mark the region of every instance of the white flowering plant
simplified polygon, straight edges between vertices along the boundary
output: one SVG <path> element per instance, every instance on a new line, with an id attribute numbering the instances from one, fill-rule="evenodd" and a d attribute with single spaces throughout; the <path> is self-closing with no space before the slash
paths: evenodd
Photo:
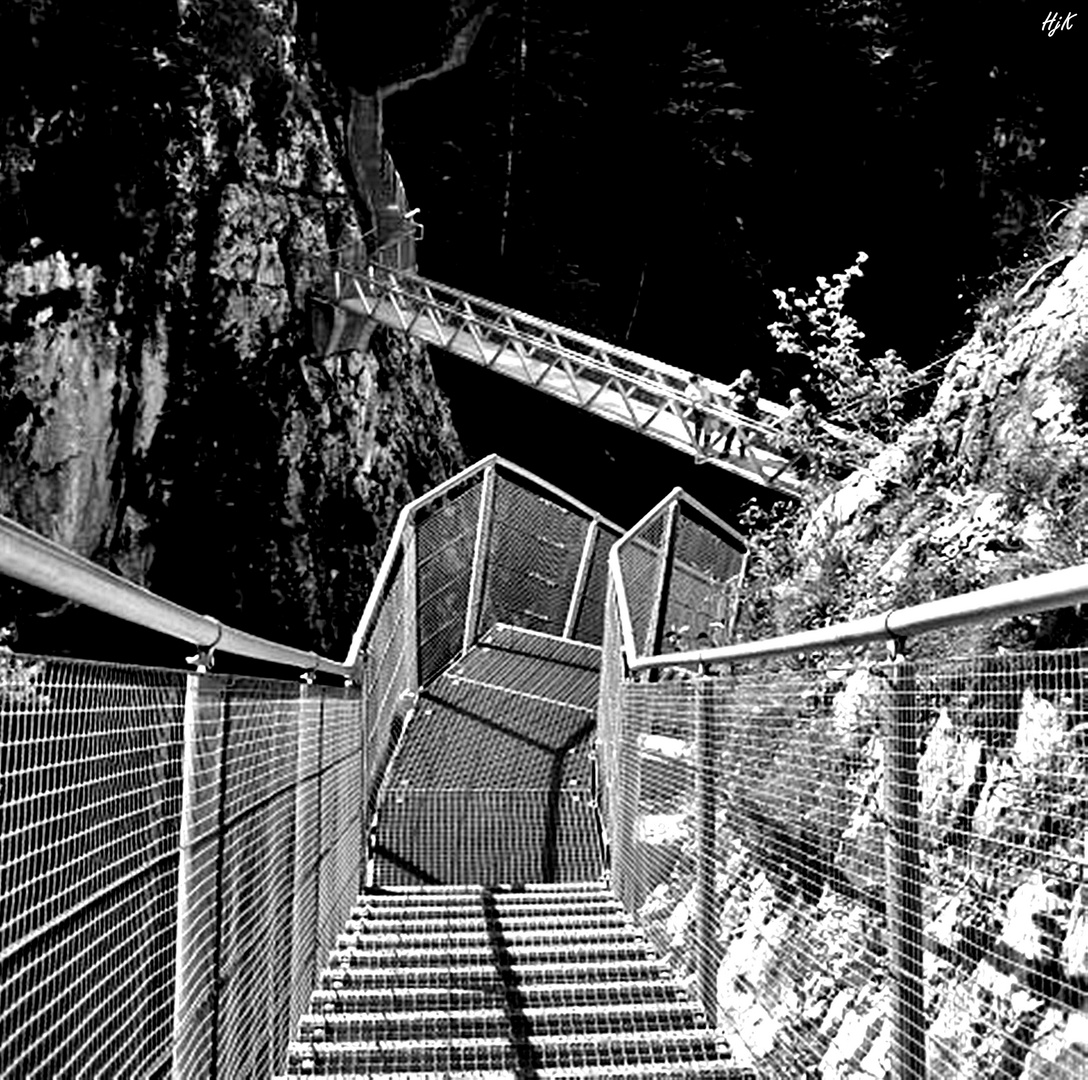
<path id="1" fill-rule="evenodd" d="M 864 354 L 860 346 L 865 336 L 854 319 L 844 311 L 846 293 L 852 281 L 863 276 L 861 266 L 869 257 L 861 251 L 853 264 L 830 279 L 818 276 L 816 291 L 804 296 L 795 289 L 773 290 L 783 317 L 767 327 L 780 353 L 807 358 L 810 368 L 805 380 L 830 407 L 825 419 L 859 429 L 888 442 L 897 436 L 903 424 L 904 396 L 911 384 L 910 371 L 893 349 L 873 358 Z"/>

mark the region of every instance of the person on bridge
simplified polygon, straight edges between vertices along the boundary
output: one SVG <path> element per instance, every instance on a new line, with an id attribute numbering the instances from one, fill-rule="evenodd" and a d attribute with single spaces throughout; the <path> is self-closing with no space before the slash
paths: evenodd
<path id="1" fill-rule="evenodd" d="M 783 438 L 782 451 L 785 456 L 793 459 L 793 468 L 800 477 L 807 475 L 812 463 L 812 458 L 809 452 L 817 427 L 817 417 L 816 410 L 806 399 L 801 389 L 793 388 L 789 395 L 789 407 L 783 422 Z"/>
<path id="2" fill-rule="evenodd" d="M 736 379 L 726 387 L 730 407 L 739 414 L 750 419 L 757 419 L 759 412 L 760 384 L 751 369 L 744 369 Z M 739 428 L 734 426 L 729 429 L 722 452 L 728 454 L 734 439 L 737 440 L 739 456 L 743 457 L 746 449 L 746 441 L 741 437 Z"/>
<path id="3" fill-rule="evenodd" d="M 685 420 L 691 421 L 697 464 L 705 459 L 704 451 L 709 448 L 720 428 L 720 421 L 709 413 L 716 403 L 715 396 L 699 374 L 695 374 L 690 379 L 683 394 L 690 404 L 683 414 Z"/>

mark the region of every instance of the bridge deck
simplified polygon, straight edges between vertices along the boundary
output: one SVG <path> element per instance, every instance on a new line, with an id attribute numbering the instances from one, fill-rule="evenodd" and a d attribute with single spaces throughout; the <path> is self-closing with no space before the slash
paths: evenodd
<path id="1" fill-rule="evenodd" d="M 596 816 L 592 803 L 591 760 L 599 670 L 598 647 L 498 625 L 475 648 L 424 688 L 391 767 L 379 811 L 372 870 L 375 885 L 575 881 L 599 877 L 602 867 Z"/>

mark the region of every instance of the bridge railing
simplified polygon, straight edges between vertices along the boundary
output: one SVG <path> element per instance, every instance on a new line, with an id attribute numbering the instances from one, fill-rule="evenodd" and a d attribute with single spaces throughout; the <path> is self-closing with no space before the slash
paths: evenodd
<path id="1" fill-rule="evenodd" d="M 761 398 L 758 416 L 748 416 L 730 407 L 731 394 L 725 385 L 709 378 L 703 381 L 713 400 L 699 409 L 714 423 L 706 425 L 712 445 L 701 447 L 688 396 L 691 372 L 420 277 L 392 265 L 371 264 L 364 266 L 343 265 L 332 274 L 331 299 L 346 309 L 371 316 L 577 406 L 588 407 L 610 419 L 679 448 L 705 454 L 714 463 L 762 483 L 795 493 L 800 489 L 790 472 L 791 460 L 782 456 L 787 409 Z M 880 447 L 860 434 L 821 421 L 824 437 L 812 451 L 843 468 L 855 467 Z M 729 431 L 740 433 L 734 454 L 724 453 Z"/>
<path id="2" fill-rule="evenodd" d="M 1084 880 L 1088 809 L 1088 653 L 1080 649 L 956 657 L 946 643 L 949 628 L 1000 623 L 1020 630 L 1031 613 L 1050 612 L 1088 600 L 1088 566 L 785 638 L 631 657 L 619 574 L 611 576 L 600 707 L 603 769 L 611 834 L 611 874 L 618 893 L 702 1002 L 739 1060 L 767 1076 L 1075 1078 L 1083 1067 L 1083 1007 L 1088 997 L 1088 888 Z M 891 660 L 868 647 L 892 641 L 898 651 Z M 904 659 L 905 640 L 917 639 L 918 660 Z"/>
<path id="3" fill-rule="evenodd" d="M 351 667 L 231 628 L 139 588 L 7 520 L 0 520 L 0 572 L 195 646 L 192 672 L 0 653 L 0 1076 L 24 1078 L 66 1075 L 203 1077 L 274 1074 L 327 949 L 357 896 L 363 837 L 364 728 L 359 687 L 316 684 L 315 677 L 351 678 Z M 220 652 L 305 672 L 304 681 L 216 675 L 208 667 Z"/>

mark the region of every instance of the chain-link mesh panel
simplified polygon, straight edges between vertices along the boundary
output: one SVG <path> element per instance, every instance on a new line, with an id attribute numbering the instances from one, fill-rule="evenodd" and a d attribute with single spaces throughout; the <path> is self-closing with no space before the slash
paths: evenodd
<path id="1" fill-rule="evenodd" d="M 626 598 L 635 648 L 642 655 L 646 655 L 647 638 L 652 638 L 667 555 L 667 510 L 663 510 L 632 536 L 627 537 L 618 550 L 623 591 Z"/>
<path id="2" fill-rule="evenodd" d="M 480 627 L 484 629 L 499 622 L 557 635 L 563 635 L 578 573 L 589 523 L 587 516 L 529 489 L 522 481 L 496 476 Z"/>
<path id="3" fill-rule="evenodd" d="M 608 555 L 612 546 L 619 538 L 620 533 L 599 525 L 588 567 L 584 589 L 576 615 L 573 637 L 579 640 L 600 645 L 603 639 L 604 612 L 608 577 Z"/>
<path id="4" fill-rule="evenodd" d="M 739 541 L 727 536 L 699 519 L 690 508 L 681 503 L 678 507 L 675 542 L 661 646 L 664 651 L 683 651 L 690 648 L 704 648 L 727 643 L 731 633 L 744 563 L 744 551 Z"/>
<path id="5" fill-rule="evenodd" d="M 179 921 L 181 946 L 176 1029 L 176 1070 L 182 1075 L 204 1075 L 215 1068 L 223 1076 L 271 1075 L 282 1069 L 286 1042 L 306 1002 L 319 961 L 334 939 L 359 891 L 363 837 L 363 705 L 357 691 L 266 681 L 193 677 L 199 688 L 190 706 L 191 723 Z"/>
<path id="6" fill-rule="evenodd" d="M 439 673 L 462 650 L 481 495 L 481 477 L 475 476 L 470 487 L 426 506 L 420 510 L 416 520 L 418 597 L 419 683 L 425 683 Z"/>
<path id="7" fill-rule="evenodd" d="M 0 656 L 0 1076 L 17 1078 L 69 1076 L 75 1061 L 87 1076 L 151 1076 L 169 1066 L 175 955 L 177 852 L 182 783 L 182 729 L 185 675 L 171 672 L 20 657 Z"/>
<path id="8" fill-rule="evenodd" d="M 877 1077 L 894 1075 L 995 1080 L 1082 1077 L 1088 1064 L 1084 1009 L 1088 994 L 1088 737 L 1088 653 L 1073 651 L 891 664 L 844 656 L 811 657 L 704 678 L 666 669 L 657 682 L 624 683 L 613 707 L 602 706 L 603 757 L 613 772 L 609 793 L 614 883 L 664 955 L 716 1016 L 738 1062 L 769 1076 Z"/>

